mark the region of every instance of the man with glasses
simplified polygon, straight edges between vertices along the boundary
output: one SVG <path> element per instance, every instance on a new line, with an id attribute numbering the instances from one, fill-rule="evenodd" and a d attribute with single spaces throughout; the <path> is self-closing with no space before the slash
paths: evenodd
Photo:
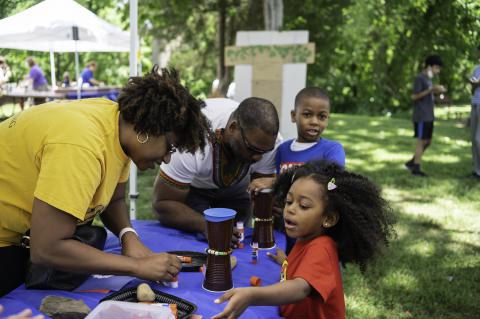
<path id="1" fill-rule="evenodd" d="M 177 152 L 171 155 L 171 162 L 161 164 L 154 186 L 153 207 L 161 223 L 181 230 L 205 235 L 206 225 L 202 214 L 205 209 L 216 207 L 232 208 L 237 212 L 236 219 L 246 222 L 250 216 L 250 195 L 246 192 L 251 179 L 272 176 L 275 172 L 274 149 L 281 141 L 277 138 L 279 127 L 279 118 L 274 105 L 268 100 L 252 97 L 239 104 L 233 100 L 222 98 L 206 99 L 206 107 L 202 110 L 211 123 L 212 129 L 204 152 L 199 151 L 194 154 Z"/>

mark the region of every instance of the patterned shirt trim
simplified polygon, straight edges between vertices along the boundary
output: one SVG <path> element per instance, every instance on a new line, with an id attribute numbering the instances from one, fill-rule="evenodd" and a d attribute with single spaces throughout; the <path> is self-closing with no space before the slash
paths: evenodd
<path id="1" fill-rule="evenodd" d="M 166 174 L 160 169 L 159 172 L 158 176 L 163 183 L 177 189 L 185 190 L 189 188 L 189 184 L 179 182 L 173 179 Z"/>

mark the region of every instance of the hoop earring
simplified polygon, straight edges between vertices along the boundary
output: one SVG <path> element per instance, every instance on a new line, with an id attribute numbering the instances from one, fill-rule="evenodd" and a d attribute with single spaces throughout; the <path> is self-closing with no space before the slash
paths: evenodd
<path id="1" fill-rule="evenodd" d="M 143 134 L 140 132 L 138 133 L 137 133 L 136 137 L 137 141 L 141 144 L 145 144 L 147 141 L 148 143 L 149 137 L 148 133 L 143 133 L 146 135 L 145 139 L 140 139 L 140 134 Z"/>

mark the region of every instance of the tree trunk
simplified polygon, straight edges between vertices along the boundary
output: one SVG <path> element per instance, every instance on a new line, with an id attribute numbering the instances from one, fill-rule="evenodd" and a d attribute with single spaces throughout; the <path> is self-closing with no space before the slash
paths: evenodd
<path id="1" fill-rule="evenodd" d="M 265 30 L 275 30 L 277 31 L 281 29 L 283 25 L 283 0 L 264 0 L 264 12 Z"/>
<path id="2" fill-rule="evenodd" d="M 219 26 L 218 39 L 219 53 L 217 67 L 217 79 L 219 80 L 218 91 L 223 93 L 225 92 L 226 80 L 225 75 L 226 77 L 225 56 L 225 47 L 226 25 L 226 7 L 227 5 L 226 0 L 218 0 Z"/>

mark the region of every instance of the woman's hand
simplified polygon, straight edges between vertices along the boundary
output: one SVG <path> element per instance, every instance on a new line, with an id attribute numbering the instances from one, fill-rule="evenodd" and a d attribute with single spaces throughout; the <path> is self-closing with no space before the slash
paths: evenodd
<path id="1" fill-rule="evenodd" d="M 130 257 L 137 258 L 145 257 L 154 255 L 154 252 L 144 245 L 136 234 L 132 232 L 127 232 L 122 238 L 122 244 L 121 242 L 122 251 L 122 255 Z"/>
<path id="2" fill-rule="evenodd" d="M 269 252 L 267 252 L 267 256 L 274 260 L 274 261 L 280 265 L 284 264 L 283 263 L 287 258 L 287 257 L 284 251 L 281 249 L 277 247 L 276 250 L 276 254 L 273 254 Z"/>
<path id="3" fill-rule="evenodd" d="M 157 281 L 171 281 L 177 275 L 181 268 L 181 260 L 175 255 L 164 253 L 154 254 L 153 255 L 139 258 L 136 259 L 137 265 L 134 274 L 137 277 L 143 279 Z"/>
<path id="4" fill-rule="evenodd" d="M 232 319 L 236 318 L 241 315 L 250 304 L 251 304 L 254 297 L 254 293 L 256 288 L 249 287 L 247 288 L 237 288 L 229 291 L 224 294 L 219 298 L 214 301 L 218 304 L 227 301 L 229 302 L 222 312 L 215 315 L 210 319 L 221 319 L 223 318 Z"/>

